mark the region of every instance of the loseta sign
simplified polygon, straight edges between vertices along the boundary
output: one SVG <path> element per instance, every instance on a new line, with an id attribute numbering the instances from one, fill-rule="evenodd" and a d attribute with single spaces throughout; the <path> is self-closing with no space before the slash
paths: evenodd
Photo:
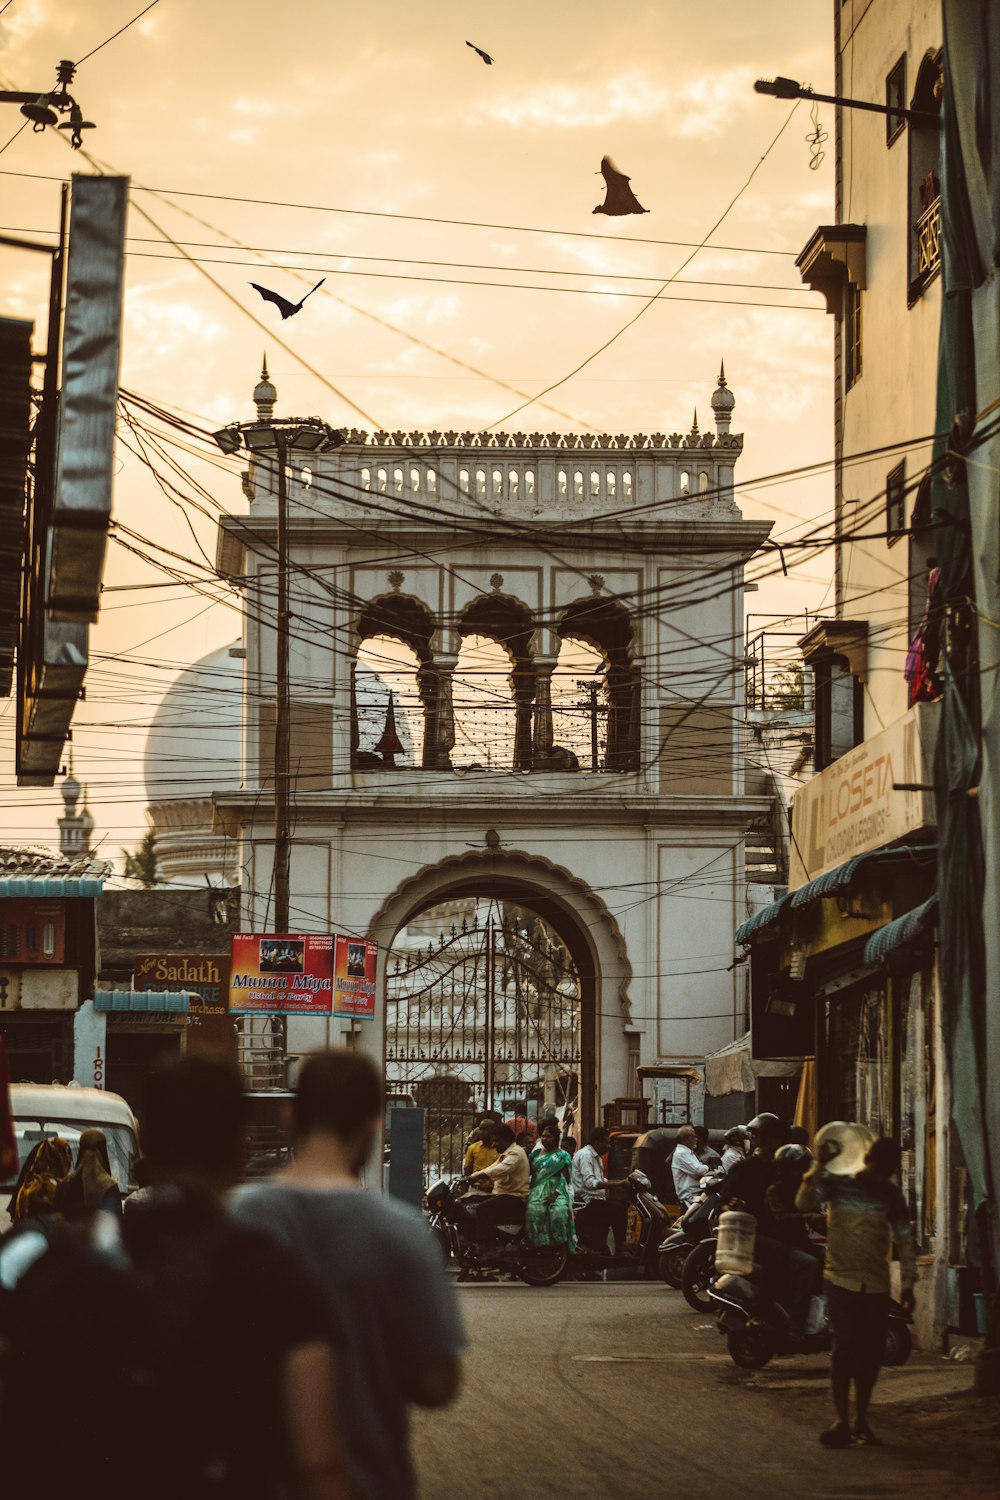
<path id="1" fill-rule="evenodd" d="M 336 939 L 336 958 L 334 992 L 334 1014 L 362 1019 L 374 1019 L 375 1013 L 377 946 L 374 942 L 338 935 Z"/>
<path id="2" fill-rule="evenodd" d="M 940 703 L 919 703 L 885 729 L 854 748 L 809 780 L 794 796 L 792 806 L 792 845 L 789 875 L 789 888 L 796 888 L 864 852 L 886 846 L 919 829 L 934 826 L 934 798 L 931 789 L 933 754 L 939 719 Z"/>
<path id="3" fill-rule="evenodd" d="M 334 939 L 332 935 L 234 934 L 232 938 L 232 959 L 230 981 L 230 1012 L 235 1013 L 278 1013 L 329 1016 L 332 1008 Z"/>

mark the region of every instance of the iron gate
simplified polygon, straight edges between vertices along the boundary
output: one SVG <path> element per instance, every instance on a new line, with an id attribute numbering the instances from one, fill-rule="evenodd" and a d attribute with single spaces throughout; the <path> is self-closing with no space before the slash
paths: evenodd
<path id="1" fill-rule="evenodd" d="M 579 980 L 567 950 L 552 928 L 533 912 L 508 902 L 468 902 L 451 926 L 415 952 L 405 946 L 410 929 L 400 936 L 391 955 L 387 982 L 386 1091 L 390 1102 L 412 1102 L 426 1110 L 425 1171 L 428 1179 L 460 1173 L 468 1133 L 484 1111 L 494 1111 L 507 1120 L 519 1115 L 535 1120 L 577 1104 L 581 1061 Z"/>

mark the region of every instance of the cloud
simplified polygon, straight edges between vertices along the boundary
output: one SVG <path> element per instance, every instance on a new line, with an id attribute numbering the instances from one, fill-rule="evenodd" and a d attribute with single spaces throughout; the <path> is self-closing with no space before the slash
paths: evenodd
<path id="1" fill-rule="evenodd" d="M 618 123 L 659 121 L 670 135 L 696 139 L 719 135 L 731 125 L 733 113 L 752 98 L 753 71 L 748 67 L 737 67 L 705 74 L 675 85 L 637 70 L 598 82 L 563 83 L 524 88 L 480 106 L 473 116 L 479 123 L 499 123 L 515 127 L 550 126 L 561 129 L 592 128 Z"/>

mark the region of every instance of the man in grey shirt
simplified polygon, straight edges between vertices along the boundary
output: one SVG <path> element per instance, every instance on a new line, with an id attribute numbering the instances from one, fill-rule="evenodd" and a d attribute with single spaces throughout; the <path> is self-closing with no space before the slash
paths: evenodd
<path id="1" fill-rule="evenodd" d="M 324 1291 L 332 1337 L 339 1354 L 340 1400 L 345 1442 L 359 1500 L 414 1500 L 416 1486 L 409 1455 L 408 1404 L 443 1406 L 454 1400 L 460 1385 L 460 1352 L 465 1342 L 455 1291 L 441 1264 L 440 1252 L 419 1212 L 359 1186 L 359 1174 L 378 1136 L 384 1101 L 383 1083 L 372 1063 L 361 1054 L 336 1050 L 310 1056 L 302 1067 L 294 1108 L 295 1159 L 291 1166 L 268 1181 L 239 1188 L 230 1205 L 237 1219 L 267 1230 L 292 1247 Z"/>

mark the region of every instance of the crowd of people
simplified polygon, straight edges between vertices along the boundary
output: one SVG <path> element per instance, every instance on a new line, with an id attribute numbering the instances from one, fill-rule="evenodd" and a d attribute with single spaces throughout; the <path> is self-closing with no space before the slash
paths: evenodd
<path id="1" fill-rule="evenodd" d="M 247 1143 L 246 1101 L 237 1070 L 208 1059 L 185 1059 L 150 1078 L 139 1117 L 145 1188 L 122 1203 L 99 1131 L 83 1132 L 74 1167 L 66 1141 L 44 1141 L 26 1162 L 12 1199 L 14 1225 L 0 1244 L 0 1335 L 6 1351 L 0 1375 L 0 1444 L 11 1494 L 76 1492 L 81 1479 L 107 1500 L 142 1494 L 165 1500 L 406 1500 L 416 1494 L 408 1443 L 408 1408 L 446 1406 L 459 1392 L 464 1336 L 456 1295 L 419 1212 L 361 1187 L 360 1175 L 381 1131 L 384 1082 L 360 1053 L 333 1051 L 308 1058 L 301 1071 L 293 1108 L 294 1162 L 272 1179 L 234 1188 L 242 1175 Z M 61 1392 L 59 1438 L 42 1452 L 22 1436 L 37 1429 L 37 1412 Z"/>

